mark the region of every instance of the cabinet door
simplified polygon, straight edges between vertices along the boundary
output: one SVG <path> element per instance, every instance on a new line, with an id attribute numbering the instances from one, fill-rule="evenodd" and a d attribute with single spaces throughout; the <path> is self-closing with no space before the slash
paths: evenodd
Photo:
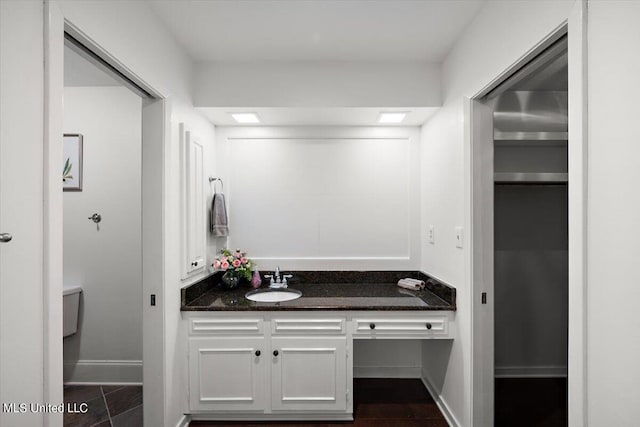
<path id="1" fill-rule="evenodd" d="M 274 411 L 281 410 L 338 411 L 346 410 L 347 402 L 347 376 L 346 337 L 337 337 L 333 338 L 272 338 L 272 352 L 270 356 L 272 365 L 272 407 Z"/>
<path id="2" fill-rule="evenodd" d="M 184 181 L 183 190 L 183 248 L 184 256 L 183 279 L 195 272 L 200 271 L 205 267 L 206 227 L 206 212 L 204 186 L 205 181 L 204 170 L 204 146 L 188 131 L 184 131 L 183 138 L 183 177 Z"/>
<path id="3" fill-rule="evenodd" d="M 190 338 L 189 361 L 190 391 L 190 410 L 195 411 L 265 411 L 265 398 L 267 365 L 269 356 L 264 345 L 264 338 L 256 337 L 254 338 Z"/>

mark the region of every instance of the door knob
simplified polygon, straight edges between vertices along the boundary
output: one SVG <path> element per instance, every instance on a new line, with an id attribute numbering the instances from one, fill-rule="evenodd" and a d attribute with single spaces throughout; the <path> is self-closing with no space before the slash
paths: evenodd
<path id="1" fill-rule="evenodd" d="M 88 219 L 93 221 L 93 222 L 97 224 L 101 222 L 101 215 L 97 213 L 95 213 L 88 217 Z"/>
<path id="2" fill-rule="evenodd" d="M 5 242 L 10 242 L 12 239 L 12 235 L 8 233 L 1 233 L 0 236 L 0 242 L 7 243 Z"/>
<path id="3" fill-rule="evenodd" d="M 274 356 L 277 357 L 279 353 L 278 350 L 274 350 L 273 353 Z"/>

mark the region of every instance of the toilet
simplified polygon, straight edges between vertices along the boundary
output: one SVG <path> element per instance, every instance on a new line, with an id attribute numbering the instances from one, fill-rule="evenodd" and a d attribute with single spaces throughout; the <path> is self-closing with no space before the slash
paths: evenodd
<path id="1" fill-rule="evenodd" d="M 67 337 L 76 333 L 77 332 L 80 294 L 82 291 L 82 287 L 78 285 L 74 286 L 67 286 L 65 285 L 63 289 L 63 337 Z"/>

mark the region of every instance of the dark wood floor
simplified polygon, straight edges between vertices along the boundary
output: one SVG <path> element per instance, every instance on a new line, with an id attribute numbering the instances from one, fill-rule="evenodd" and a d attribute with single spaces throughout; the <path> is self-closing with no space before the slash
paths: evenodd
<path id="1" fill-rule="evenodd" d="M 564 427 L 568 425 L 567 416 L 567 385 L 566 378 L 495 378 L 495 427 Z"/>
<path id="2" fill-rule="evenodd" d="M 447 423 L 440 411 L 420 380 L 412 379 L 354 379 L 354 422 L 279 422 L 275 423 L 261 422 L 215 422 L 193 421 L 189 426 L 196 427 L 212 427 L 216 426 L 255 427 L 267 425 L 272 426 L 293 427 L 297 426 L 336 427 L 354 426 L 363 427 L 448 427 Z"/>

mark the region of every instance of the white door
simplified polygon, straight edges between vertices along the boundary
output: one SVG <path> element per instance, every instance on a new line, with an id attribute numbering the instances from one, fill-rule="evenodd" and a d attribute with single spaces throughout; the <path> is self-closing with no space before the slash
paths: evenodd
<path id="1" fill-rule="evenodd" d="M 493 120 L 493 108 L 476 100 L 470 100 L 470 118 L 472 137 L 471 156 L 473 176 L 472 199 L 473 206 L 472 219 L 472 242 L 471 255 L 473 262 L 472 267 L 473 353 L 473 411 L 474 425 L 488 426 L 493 425 L 494 411 L 494 328 L 493 243 Z"/>
<path id="2" fill-rule="evenodd" d="M 0 401 L 4 403 L 43 402 L 44 337 L 43 274 L 43 141 L 44 134 L 43 111 L 44 105 L 43 70 L 43 2 L 12 2 L 0 1 L 0 234 L 0 331 Z M 34 426 L 43 424 L 43 413 L 21 412 L 0 410 L 0 426 Z"/>
<path id="3" fill-rule="evenodd" d="M 272 338 L 272 345 L 272 407 L 274 411 L 281 410 L 338 411 L 346 410 L 347 402 L 347 378 L 346 337 L 336 337 L 334 338 Z"/>
<path id="4" fill-rule="evenodd" d="M 206 209 L 204 197 L 204 147 L 191 132 L 187 132 L 187 154 L 186 158 L 187 184 L 187 264 L 187 273 L 191 273 L 203 269 L 205 264 L 206 228 L 205 215 Z"/>
<path id="5" fill-rule="evenodd" d="M 268 353 L 265 347 L 265 340 L 261 336 L 251 338 L 191 338 L 189 344 L 189 363 L 190 409 L 194 411 L 265 411 L 265 396 Z"/>

